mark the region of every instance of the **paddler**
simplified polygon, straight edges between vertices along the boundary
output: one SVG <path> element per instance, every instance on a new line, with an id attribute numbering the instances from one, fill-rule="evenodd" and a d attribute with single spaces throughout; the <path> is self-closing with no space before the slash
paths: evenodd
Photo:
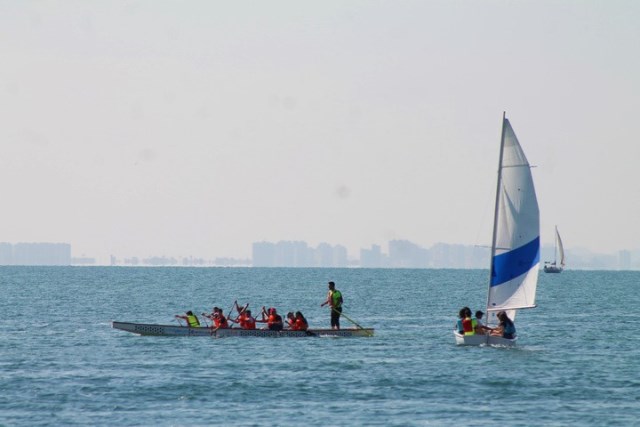
<path id="1" fill-rule="evenodd" d="M 300 311 L 295 312 L 295 330 L 307 331 L 308 327 L 308 323 L 306 319 Z"/>
<path id="2" fill-rule="evenodd" d="M 176 318 L 184 319 L 187 323 L 188 327 L 199 327 L 200 325 L 199 319 L 193 313 L 190 309 L 189 311 L 187 311 L 185 315 L 175 315 Z"/>
<path id="3" fill-rule="evenodd" d="M 283 329 L 283 323 L 282 318 L 277 312 L 275 308 L 269 308 L 267 311 L 263 305 L 262 312 L 262 320 L 256 320 L 263 323 L 267 323 L 267 329 L 271 330 L 275 330 L 279 331 Z"/>
<path id="4" fill-rule="evenodd" d="M 217 307 L 213 307 L 212 313 L 208 315 L 203 313 L 203 315 L 213 321 L 211 327 L 216 329 L 223 328 L 229 328 L 228 322 L 221 309 Z"/>
<path id="5" fill-rule="evenodd" d="M 252 311 L 247 309 L 242 312 L 238 318 L 240 326 L 243 329 L 247 329 L 252 330 L 256 329 L 256 319 L 252 317 L 251 312 Z"/>
<path id="6" fill-rule="evenodd" d="M 296 326 L 295 321 L 296 321 L 295 316 L 293 312 L 288 312 L 286 316 L 286 322 L 289 329 L 296 330 Z"/>

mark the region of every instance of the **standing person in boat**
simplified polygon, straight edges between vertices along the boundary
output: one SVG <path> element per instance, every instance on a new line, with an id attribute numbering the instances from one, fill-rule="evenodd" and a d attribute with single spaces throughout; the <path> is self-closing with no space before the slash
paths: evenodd
<path id="1" fill-rule="evenodd" d="M 186 321 L 189 328 L 190 327 L 199 327 L 200 325 L 199 319 L 193 314 L 194 313 L 190 310 L 185 313 L 185 315 L 175 315 L 176 318 L 182 319 Z"/>
<path id="2" fill-rule="evenodd" d="M 335 283 L 331 280 L 328 284 L 329 292 L 326 301 L 321 304 L 321 307 L 328 304 L 331 309 L 331 328 L 338 330 L 340 329 L 340 317 L 342 312 L 342 308 L 343 298 L 341 292 L 335 288 Z"/>
<path id="3" fill-rule="evenodd" d="M 516 335 L 516 330 L 515 326 L 513 322 L 507 315 L 505 311 L 499 311 L 496 316 L 501 321 L 498 325 L 491 333 L 492 336 L 500 336 L 506 339 L 514 339 Z"/>

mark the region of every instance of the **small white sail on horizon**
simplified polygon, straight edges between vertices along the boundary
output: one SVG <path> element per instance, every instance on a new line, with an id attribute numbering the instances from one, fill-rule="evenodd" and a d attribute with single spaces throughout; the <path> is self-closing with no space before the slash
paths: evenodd
<path id="1" fill-rule="evenodd" d="M 545 262 L 544 269 L 545 273 L 558 273 L 562 272 L 565 266 L 565 255 L 562 240 L 559 233 L 557 226 L 555 228 L 554 255 L 554 262 Z M 559 267 L 557 262 L 559 257 Z"/>

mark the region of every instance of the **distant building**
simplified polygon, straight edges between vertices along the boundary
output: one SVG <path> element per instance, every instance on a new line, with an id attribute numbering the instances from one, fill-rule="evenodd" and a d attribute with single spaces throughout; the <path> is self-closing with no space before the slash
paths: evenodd
<path id="1" fill-rule="evenodd" d="M 367 268 L 380 268 L 386 266 L 383 261 L 384 257 L 381 251 L 381 247 L 378 245 L 372 245 L 370 249 L 360 249 L 360 267 Z"/>
<path id="2" fill-rule="evenodd" d="M 71 264 L 71 245 L 64 243 L 21 243 L 13 244 L 4 242 L 0 244 L 0 265 L 48 265 L 63 266 Z"/>
<path id="3" fill-rule="evenodd" d="M 334 247 L 326 243 L 321 243 L 315 249 L 308 246 L 306 242 L 302 241 L 280 241 L 276 243 L 266 242 L 257 242 L 253 243 L 252 252 L 252 263 L 253 267 L 348 267 L 348 258 L 347 249 L 343 246 L 338 245 Z"/>
<path id="4" fill-rule="evenodd" d="M 257 242 L 253 243 L 252 250 L 252 263 L 253 267 L 276 267 L 276 257 L 275 244 L 268 242 Z"/>
<path id="5" fill-rule="evenodd" d="M 619 269 L 622 270 L 627 270 L 631 269 L 631 252 L 627 250 L 621 250 L 618 255 L 619 263 Z"/>
<path id="6" fill-rule="evenodd" d="M 429 259 L 429 251 L 426 249 L 406 240 L 393 240 L 389 242 L 389 263 L 392 268 L 424 268 L 428 267 Z"/>
<path id="7" fill-rule="evenodd" d="M 0 243 L 0 265 L 13 265 L 13 245 L 10 243 Z"/>

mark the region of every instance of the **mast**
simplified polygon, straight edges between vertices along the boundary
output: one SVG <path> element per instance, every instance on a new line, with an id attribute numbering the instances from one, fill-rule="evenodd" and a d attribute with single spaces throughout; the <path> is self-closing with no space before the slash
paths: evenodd
<path id="1" fill-rule="evenodd" d="M 502 178 L 502 168 L 504 148 L 506 112 L 503 113 L 499 159 L 498 172 L 495 203 L 494 216 L 493 230 L 490 261 L 490 266 L 488 286 L 486 309 L 487 315 L 487 324 L 489 321 L 489 299 L 492 277 L 494 270 L 494 259 L 496 251 L 497 229 L 499 206 L 500 193 Z"/>

